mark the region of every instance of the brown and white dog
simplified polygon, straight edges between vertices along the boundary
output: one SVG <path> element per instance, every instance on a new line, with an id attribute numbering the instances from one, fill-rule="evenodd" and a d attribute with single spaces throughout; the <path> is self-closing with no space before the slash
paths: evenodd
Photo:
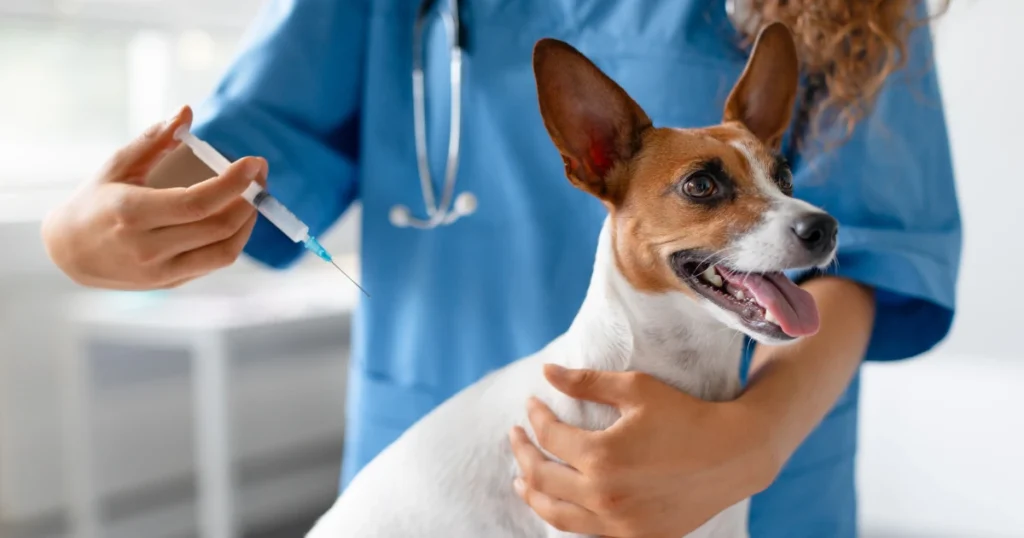
<path id="1" fill-rule="evenodd" d="M 309 534 L 309 538 L 508 537 L 568 536 L 541 521 L 514 493 L 512 483 L 518 472 L 506 435 L 515 424 L 530 430 L 524 405 L 531 395 L 540 398 L 566 423 L 592 430 L 608 428 L 619 416 L 613 407 L 574 400 L 552 389 L 541 372 L 548 361 L 572 368 L 644 372 L 696 397 L 717 401 L 734 399 L 740 392 L 741 332 L 767 345 L 789 342 L 817 331 L 818 313 L 812 297 L 783 275 L 784 270 L 825 266 L 834 258 L 838 223 L 823 211 L 792 197 L 791 173 L 777 153 L 794 107 L 798 81 L 798 60 L 790 31 L 778 23 L 762 29 L 746 67 L 727 100 L 722 124 L 700 129 L 657 128 L 628 94 L 572 46 L 547 38 L 535 45 L 533 63 L 543 121 L 565 164 L 565 173 L 575 186 L 599 198 L 610 211 L 600 235 L 589 293 L 571 327 L 542 350 L 493 373 L 448 400 L 409 429 L 364 468 Z M 690 536 L 739 538 L 747 536 L 747 500 L 722 511 Z"/>

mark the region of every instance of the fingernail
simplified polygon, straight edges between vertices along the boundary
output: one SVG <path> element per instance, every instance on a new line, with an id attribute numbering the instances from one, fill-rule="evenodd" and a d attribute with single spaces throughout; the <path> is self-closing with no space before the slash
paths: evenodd
<path id="1" fill-rule="evenodd" d="M 535 397 L 530 396 L 527 400 L 526 405 L 527 405 L 527 409 L 531 411 L 538 408 L 540 405 L 540 401 Z"/>
<path id="2" fill-rule="evenodd" d="M 246 174 L 249 179 L 254 180 L 263 174 L 265 167 L 265 163 L 262 159 L 254 158 L 247 161 L 245 171 Z"/>
<path id="3" fill-rule="evenodd" d="M 562 380 L 567 379 L 569 372 L 567 369 L 557 364 L 550 363 L 546 365 L 548 372 L 549 377 L 556 378 Z"/>
<path id="4" fill-rule="evenodd" d="M 169 118 L 164 122 L 164 127 L 168 127 L 175 123 L 181 116 L 184 112 L 186 106 L 182 106 Z"/>
<path id="5" fill-rule="evenodd" d="M 521 478 L 516 478 L 513 483 L 513 487 L 517 494 L 521 496 L 525 494 L 525 484 Z"/>

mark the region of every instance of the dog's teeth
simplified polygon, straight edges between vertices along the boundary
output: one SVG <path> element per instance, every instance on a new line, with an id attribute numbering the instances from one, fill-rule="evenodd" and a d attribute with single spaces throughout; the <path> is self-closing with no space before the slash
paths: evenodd
<path id="1" fill-rule="evenodd" d="M 715 270 L 715 266 L 710 266 L 701 274 L 702 278 L 707 282 L 716 287 L 722 287 L 724 284 L 724 280 L 719 276 Z"/>
<path id="2" fill-rule="evenodd" d="M 777 320 L 771 311 L 766 311 L 764 317 L 765 321 L 770 322 L 768 323 L 778 324 Z"/>
<path id="3" fill-rule="evenodd" d="M 735 289 L 731 291 L 733 292 L 732 293 L 737 299 L 741 300 L 745 300 L 746 297 L 744 292 L 740 289 Z"/>

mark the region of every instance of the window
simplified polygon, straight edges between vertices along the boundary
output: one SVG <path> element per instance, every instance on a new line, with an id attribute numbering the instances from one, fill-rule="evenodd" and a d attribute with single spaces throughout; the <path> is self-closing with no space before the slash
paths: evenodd
<path id="1" fill-rule="evenodd" d="M 253 0 L 31 0 L 22 2 L 7 0 L 0 2 L 0 129 L 0 220 L 36 218 L 62 195 L 93 174 L 111 152 L 153 122 L 161 119 L 183 104 L 196 104 L 209 92 L 234 53 L 246 25 L 260 4 Z"/>

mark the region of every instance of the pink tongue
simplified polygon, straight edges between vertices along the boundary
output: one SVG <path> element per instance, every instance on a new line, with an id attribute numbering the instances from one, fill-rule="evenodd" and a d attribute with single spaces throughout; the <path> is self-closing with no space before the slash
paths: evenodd
<path id="1" fill-rule="evenodd" d="M 808 292 L 800 288 L 781 272 L 763 275 L 753 274 L 738 274 L 724 275 L 727 279 L 748 289 L 753 295 L 756 301 L 774 316 L 783 332 L 792 337 L 808 336 L 816 333 L 819 327 L 819 314 L 813 298 Z"/>

